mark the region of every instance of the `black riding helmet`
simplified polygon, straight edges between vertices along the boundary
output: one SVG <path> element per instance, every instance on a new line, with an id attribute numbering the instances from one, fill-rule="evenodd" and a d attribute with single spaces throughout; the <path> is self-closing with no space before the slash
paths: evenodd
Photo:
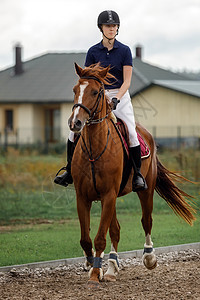
<path id="1" fill-rule="evenodd" d="M 114 11 L 110 10 L 106 10 L 106 11 L 101 12 L 98 17 L 97 24 L 100 30 L 102 30 L 101 27 L 101 25 L 110 24 L 118 25 L 119 28 L 120 24 L 120 20 L 118 14 Z"/>

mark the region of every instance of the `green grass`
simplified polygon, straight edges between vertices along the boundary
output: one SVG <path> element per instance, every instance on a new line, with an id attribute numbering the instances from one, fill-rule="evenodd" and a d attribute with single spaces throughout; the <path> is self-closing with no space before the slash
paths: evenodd
<path id="1" fill-rule="evenodd" d="M 17 221 L 10 222 L 10 226 L 3 226 L 0 237 L 0 266 L 27 263 L 38 261 L 50 260 L 82 256 L 82 250 L 79 244 L 80 236 L 80 228 L 76 210 L 76 206 L 74 198 L 66 206 L 60 207 L 64 200 L 62 196 L 62 202 L 57 201 L 53 206 L 45 202 L 50 211 L 44 213 L 40 208 L 36 209 L 37 213 L 37 218 L 33 218 L 30 213 L 31 218 L 20 219 L 20 210 L 18 216 L 16 213 Z M 181 219 L 176 216 L 163 200 L 159 196 L 155 195 L 154 200 L 153 222 L 152 237 L 155 247 L 196 242 L 200 240 L 199 232 L 200 226 L 200 213 L 198 212 L 196 220 L 192 228 Z M 141 223 L 141 209 L 139 200 L 136 194 L 132 193 L 122 198 L 119 198 L 117 202 L 117 213 L 121 228 L 121 237 L 118 251 L 126 251 L 143 248 L 144 241 L 144 232 Z M 101 208 L 100 203 L 93 203 L 91 215 L 91 238 L 94 239 L 98 229 Z M 106 254 L 110 249 L 110 240 L 108 235 L 107 241 Z M 25 208 L 29 211 L 29 205 L 21 206 Z M 46 215 L 52 217 L 47 220 Z M 198 204 L 200 208 L 200 198 Z M 39 223 L 47 223 L 45 224 L 37 224 Z M 35 202 L 35 209 L 37 207 Z"/>
<path id="2" fill-rule="evenodd" d="M 20 225 L 16 227 L 8 228 L 6 232 L 2 232 L 0 236 L 0 266 L 28 263 L 32 262 L 59 259 L 83 256 L 82 250 L 79 244 L 80 236 L 80 232 L 78 219 L 72 219 L 65 222 L 55 222 L 51 224 L 24 225 Z M 152 237 L 155 247 L 186 243 L 199 242 L 199 237 L 200 219 L 199 217 L 192 228 L 179 219 L 172 213 L 159 214 L 155 213 L 153 216 L 153 224 Z M 138 249 L 142 249 L 145 241 L 144 236 L 144 232 L 140 223 L 141 214 L 137 213 L 130 213 L 128 214 L 118 214 L 118 218 L 121 226 L 121 237 L 118 251 L 126 251 Z M 93 240 L 97 232 L 99 221 L 99 216 L 92 216 L 91 221 L 91 237 Z M 105 251 L 107 254 L 110 250 L 110 240 L 108 235 L 107 238 L 107 246 Z"/>
<path id="3" fill-rule="evenodd" d="M 0 196 L 0 224 L 4 225 L 12 223 L 25 223 L 31 219 L 57 219 L 72 218 L 76 216 L 75 193 L 74 189 L 64 189 L 64 188 L 55 186 L 55 190 L 48 189 L 35 191 L 18 190 L 14 191 L 11 189 L 2 190 Z"/>
<path id="4" fill-rule="evenodd" d="M 56 171 L 65 163 L 65 156 L 52 156 L 22 155 L 14 150 L 10 150 L 7 156 L 0 157 L 0 227 L 0 266 L 73 257 L 82 256 L 82 250 L 79 244 L 80 236 L 80 229 L 77 215 L 75 199 L 75 192 L 73 187 L 65 189 L 52 183 Z M 172 212 L 164 200 L 155 193 L 154 202 L 152 237 L 155 247 L 186 243 L 199 242 L 200 238 L 199 232 L 200 226 L 200 214 L 198 209 L 197 220 L 192 228 L 186 224 Z M 118 199 L 117 204 L 117 209 L 118 217 L 121 227 L 121 237 L 118 251 L 125 251 L 143 248 L 144 241 L 144 232 L 141 225 L 141 208 L 139 200 L 135 192 Z M 191 153 L 168 152 L 160 153 L 159 157 L 166 167 L 174 171 L 178 171 L 187 177 L 192 180 L 200 181 L 200 177 L 199 152 Z M 91 236 L 93 240 L 97 232 L 100 216 L 100 203 L 94 203 L 92 208 L 91 229 Z M 180 187 L 197 198 L 197 205 L 200 209 L 200 185 L 186 184 Z M 107 242 L 106 252 L 110 251 L 110 242 Z"/>
<path id="5" fill-rule="evenodd" d="M 35 191 L 18 190 L 14 191 L 11 188 L 2 190 L 0 194 L 0 225 L 13 224 L 26 223 L 32 220 L 51 219 L 49 220 L 71 219 L 77 217 L 76 203 L 75 196 L 75 191 L 73 187 L 69 187 L 66 189 L 56 185 L 51 188 L 43 190 Z M 131 193 L 129 195 L 119 198 L 117 202 L 117 210 L 121 213 L 126 214 L 124 213 L 135 212 L 140 213 L 141 209 L 140 202 L 136 193 Z M 161 212 L 163 213 L 167 213 L 172 210 L 167 206 L 166 202 L 155 193 L 154 198 L 154 212 L 157 213 Z M 183 188 L 190 194 L 199 198 L 199 194 L 200 190 L 199 186 L 190 186 L 189 184 L 188 188 Z M 100 215 L 100 203 L 94 203 L 92 211 L 94 215 Z"/>

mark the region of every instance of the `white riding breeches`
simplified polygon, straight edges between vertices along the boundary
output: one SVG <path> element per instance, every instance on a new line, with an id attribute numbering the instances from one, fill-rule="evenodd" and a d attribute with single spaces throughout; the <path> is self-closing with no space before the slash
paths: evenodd
<path id="1" fill-rule="evenodd" d="M 120 103 L 118 103 L 116 110 L 113 111 L 116 117 L 120 118 L 121 120 L 125 122 L 128 128 L 129 134 L 130 147 L 134 147 L 140 145 L 140 143 L 139 143 L 136 131 L 135 119 L 132 105 L 130 96 L 129 91 L 127 91 L 120 100 Z M 110 89 L 112 90 L 107 90 L 105 91 L 106 95 L 110 100 L 117 95 L 118 91 L 118 89 Z"/>
<path id="2" fill-rule="evenodd" d="M 130 96 L 129 92 L 127 91 L 120 100 L 120 102 L 117 106 L 116 110 L 113 111 L 116 117 L 120 118 L 121 120 L 125 122 L 128 128 L 129 134 L 130 147 L 134 147 L 139 145 L 140 144 L 137 137 L 134 114 Z M 116 96 L 119 90 L 117 89 L 112 89 L 110 90 L 106 90 L 105 93 L 109 100 L 111 101 L 112 98 Z M 69 139 L 72 142 L 74 142 L 74 133 L 70 130 Z"/>
<path id="3" fill-rule="evenodd" d="M 74 142 L 74 132 L 72 132 L 71 129 L 69 135 L 68 139 L 72 142 Z"/>

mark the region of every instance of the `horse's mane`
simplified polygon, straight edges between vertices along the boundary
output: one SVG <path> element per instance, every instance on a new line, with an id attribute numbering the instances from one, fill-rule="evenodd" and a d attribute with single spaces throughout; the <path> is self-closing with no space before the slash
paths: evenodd
<path id="1" fill-rule="evenodd" d="M 85 67 L 82 71 L 82 76 L 93 76 L 97 78 L 105 84 L 107 85 L 111 85 L 112 83 L 109 82 L 109 79 L 113 78 L 116 79 L 114 75 L 113 75 L 109 72 L 110 68 L 110 66 L 107 73 L 105 77 L 102 78 L 101 74 L 100 74 L 105 68 L 100 65 L 100 63 L 96 63 L 98 64 L 93 64 L 88 67 Z"/>

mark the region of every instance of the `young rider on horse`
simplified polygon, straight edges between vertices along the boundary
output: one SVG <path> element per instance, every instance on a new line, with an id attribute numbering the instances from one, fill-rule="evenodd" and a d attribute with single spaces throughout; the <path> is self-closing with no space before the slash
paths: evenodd
<path id="1" fill-rule="evenodd" d="M 140 172 L 141 164 L 141 150 L 135 127 L 135 122 L 133 109 L 128 89 L 131 83 L 132 71 L 132 55 L 129 47 L 119 42 L 115 38 L 118 33 L 120 22 L 118 14 L 113 11 L 109 10 L 101 12 L 98 18 L 98 26 L 103 36 L 103 38 L 101 42 L 93 46 L 88 50 L 86 58 L 85 65 L 87 67 L 93 64 L 100 62 L 101 66 L 104 67 L 110 66 L 111 67 L 109 72 L 116 78 L 111 80 L 112 85 L 105 85 L 106 95 L 111 100 L 114 114 L 119 118 L 125 121 L 127 125 L 129 133 L 130 145 L 129 151 L 131 160 L 134 170 L 133 186 L 133 191 L 138 191 L 146 189 L 146 184 L 145 180 Z M 61 168 L 67 170 L 61 175 L 57 175 L 54 180 L 55 183 L 65 186 L 72 183 L 73 181 L 71 174 L 71 164 L 74 147 L 74 133 L 70 131 L 70 133 L 67 145 L 67 159 L 68 163 L 66 167 Z"/>

